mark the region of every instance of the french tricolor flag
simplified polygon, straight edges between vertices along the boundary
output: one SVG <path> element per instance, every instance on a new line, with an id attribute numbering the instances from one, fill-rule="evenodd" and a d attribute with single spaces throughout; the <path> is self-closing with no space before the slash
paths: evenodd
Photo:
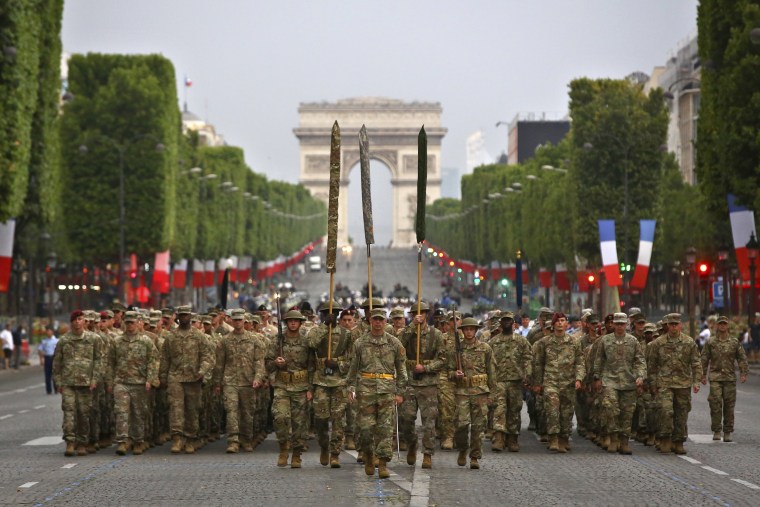
<path id="1" fill-rule="evenodd" d="M 204 265 L 203 261 L 198 259 L 194 259 L 193 264 L 192 287 L 195 288 L 204 288 Z"/>
<path id="2" fill-rule="evenodd" d="M 182 259 L 174 264 L 173 275 L 172 287 L 176 289 L 185 289 L 187 282 L 187 277 L 188 259 Z"/>
<path id="3" fill-rule="evenodd" d="M 746 208 L 736 203 L 736 195 L 728 194 L 728 203 L 733 240 L 736 253 L 737 263 L 743 280 L 749 280 L 750 276 L 749 269 L 749 259 L 747 254 L 746 245 L 749 241 L 752 233 L 756 231 L 753 211 Z M 760 275 L 760 269 L 757 274 Z"/>
<path id="4" fill-rule="evenodd" d="M 0 292 L 8 292 L 13 254 L 13 250 L 15 227 L 15 220 L 11 219 L 4 223 L 0 223 Z"/>
<path id="5" fill-rule="evenodd" d="M 155 258 L 154 269 L 152 283 L 152 291 L 164 294 L 168 293 L 170 288 L 169 279 L 169 274 L 170 252 L 169 250 L 156 253 Z"/>
<path id="6" fill-rule="evenodd" d="M 630 285 L 634 288 L 644 289 L 646 285 L 651 258 L 652 253 L 654 236 L 655 232 L 656 220 L 640 220 L 640 241 L 637 265 L 632 279 Z"/>
<path id="7" fill-rule="evenodd" d="M 215 260 L 206 260 L 205 266 L 204 279 L 205 283 L 205 287 L 215 287 L 215 281 L 214 277 L 215 271 Z"/>
<path id="8" fill-rule="evenodd" d="M 565 291 L 570 291 L 571 287 L 569 279 L 567 275 L 567 268 L 565 264 L 556 264 L 555 268 L 556 270 L 556 285 L 558 290 Z"/>
<path id="9" fill-rule="evenodd" d="M 615 229 L 615 220 L 598 220 L 598 226 L 600 238 L 601 255 L 607 283 L 610 287 L 622 285 L 616 248 Z"/>

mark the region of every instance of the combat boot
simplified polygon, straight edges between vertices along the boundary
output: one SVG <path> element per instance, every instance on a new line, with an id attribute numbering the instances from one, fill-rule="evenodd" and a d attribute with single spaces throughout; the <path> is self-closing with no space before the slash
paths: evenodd
<path id="1" fill-rule="evenodd" d="M 600 447 L 605 450 L 607 450 L 610 444 L 611 437 L 609 435 L 605 435 L 605 436 L 602 441 Z"/>
<path id="2" fill-rule="evenodd" d="M 422 468 L 425 469 L 431 469 L 432 467 L 432 458 L 431 454 L 424 453 L 423 457 Z"/>
<path id="3" fill-rule="evenodd" d="M 558 436 L 556 435 L 550 435 L 548 438 L 549 443 L 548 448 L 548 450 L 556 452 L 559 450 L 558 445 Z"/>
<path id="4" fill-rule="evenodd" d="M 585 437 L 586 438 L 591 441 L 594 443 L 597 437 L 596 433 L 592 431 L 587 431 Z"/>
<path id="5" fill-rule="evenodd" d="M 302 464 L 301 455 L 301 450 L 299 449 L 294 449 L 292 454 L 291 461 L 291 468 L 301 468 Z"/>
<path id="6" fill-rule="evenodd" d="M 404 440 L 399 440 L 399 450 L 402 451 L 408 450 L 407 442 Z M 394 439 L 395 441 L 397 437 L 394 437 Z"/>
<path id="7" fill-rule="evenodd" d="M 416 463 L 416 459 L 417 455 L 418 444 L 415 440 L 415 442 L 407 446 L 407 464 L 413 467 Z"/>
<path id="8" fill-rule="evenodd" d="M 518 435 L 508 435 L 507 438 L 507 442 L 508 450 L 511 452 L 519 452 L 520 448 L 518 442 Z"/>
<path id="9" fill-rule="evenodd" d="M 194 440 L 187 440 L 185 444 L 184 451 L 187 454 L 194 454 L 196 450 L 196 441 Z"/>
<path id="10" fill-rule="evenodd" d="M 351 435 L 345 437 L 345 449 L 348 450 L 356 450 L 356 446 L 355 441 L 353 435 Z"/>
<path id="11" fill-rule="evenodd" d="M 681 442 L 675 442 L 673 446 L 673 452 L 678 455 L 686 455 L 687 453 L 684 447 L 684 445 L 683 441 L 679 441 Z"/>
<path id="12" fill-rule="evenodd" d="M 453 437 L 445 437 L 441 444 L 441 449 L 444 450 L 449 450 L 453 449 Z"/>
<path id="13" fill-rule="evenodd" d="M 467 451 L 463 450 L 459 452 L 457 460 L 457 465 L 460 466 L 464 466 L 466 465 Z"/>
<path id="14" fill-rule="evenodd" d="M 723 441 L 726 442 L 732 442 L 732 436 L 731 432 L 724 432 L 723 437 Z"/>
<path id="15" fill-rule="evenodd" d="M 171 453 L 180 453 L 182 450 L 184 446 L 183 444 L 182 437 L 178 435 L 174 435 L 172 438 L 172 446 L 170 450 Z"/>
<path id="16" fill-rule="evenodd" d="M 139 442 L 133 446 L 133 455 L 142 455 L 145 449 L 143 442 Z"/>
<path id="17" fill-rule="evenodd" d="M 249 441 L 245 441 L 242 445 L 242 450 L 245 452 L 250 453 L 254 451 L 254 447 L 253 443 Z"/>
<path id="18" fill-rule="evenodd" d="M 381 479 L 386 479 L 390 477 L 390 472 L 387 468 L 387 464 L 388 460 L 387 458 L 380 458 L 378 465 L 378 477 Z"/>
<path id="19" fill-rule="evenodd" d="M 98 442 L 99 448 L 103 449 L 111 446 L 112 443 L 111 438 L 103 438 Z"/>
<path id="20" fill-rule="evenodd" d="M 647 437 L 647 434 L 643 431 L 638 431 L 636 435 L 635 439 L 637 442 L 644 443 Z"/>
<path id="21" fill-rule="evenodd" d="M 321 466 L 327 466 L 329 463 L 329 453 L 327 448 L 323 446 L 320 450 L 320 458 L 319 458 Z"/>
<path id="22" fill-rule="evenodd" d="M 543 443 L 547 443 L 549 440 L 549 435 L 547 434 L 543 434 L 539 435 L 539 441 Z"/>
<path id="23" fill-rule="evenodd" d="M 64 455 L 68 457 L 74 456 L 76 452 L 75 445 L 75 443 L 71 441 L 67 441 L 66 444 L 66 449 Z"/>
<path id="24" fill-rule="evenodd" d="M 607 448 L 607 452 L 610 453 L 616 453 L 618 450 L 618 435 L 613 434 L 609 436 L 609 444 Z"/>
<path id="25" fill-rule="evenodd" d="M 721 432 L 719 431 L 714 431 L 713 434 L 712 440 L 715 441 L 720 441 L 721 439 Z"/>
<path id="26" fill-rule="evenodd" d="M 89 454 L 93 454 L 97 452 L 97 448 L 96 448 L 95 444 L 88 444 L 86 447 L 87 453 Z"/>
<path id="27" fill-rule="evenodd" d="M 78 445 L 76 451 L 78 456 L 86 456 L 88 453 L 85 445 Z"/>
<path id="28" fill-rule="evenodd" d="M 668 437 L 661 437 L 660 439 L 659 452 L 664 454 L 668 454 L 671 453 L 672 449 L 672 443 L 670 438 Z"/>
<path id="29" fill-rule="evenodd" d="M 240 452 L 239 451 L 239 443 L 237 442 L 228 442 L 227 447 L 225 452 L 228 453 L 232 454 Z"/>
<path id="30" fill-rule="evenodd" d="M 618 452 L 624 455 L 631 455 L 632 451 L 629 446 L 629 437 L 622 435 L 619 435 L 619 439 Z"/>
<path id="31" fill-rule="evenodd" d="M 287 465 L 288 457 L 288 442 L 279 442 L 279 454 L 277 464 L 278 467 L 284 467 Z"/>
<path id="32" fill-rule="evenodd" d="M 505 444 L 505 440 L 504 433 L 500 431 L 493 432 L 491 443 L 491 449 L 495 452 L 499 452 L 503 451 Z"/>
<path id="33" fill-rule="evenodd" d="M 331 453 L 330 458 L 330 467 L 333 468 L 341 468 L 340 462 L 339 459 L 339 454 L 337 453 Z"/>
<path id="34" fill-rule="evenodd" d="M 569 449 L 569 438 L 567 437 L 558 437 L 558 439 L 557 452 L 562 453 L 566 453 Z"/>
<path id="35" fill-rule="evenodd" d="M 470 462 L 470 469 L 478 469 L 480 468 L 479 463 L 477 458 L 473 457 L 471 457 Z"/>
<path id="36" fill-rule="evenodd" d="M 655 434 L 653 433 L 649 433 L 647 439 L 644 443 L 645 446 L 653 446 L 655 442 Z"/>
<path id="37" fill-rule="evenodd" d="M 366 476 L 373 476 L 375 472 L 374 457 L 372 453 L 368 451 L 366 451 L 363 458 L 364 460 L 364 468 Z"/>

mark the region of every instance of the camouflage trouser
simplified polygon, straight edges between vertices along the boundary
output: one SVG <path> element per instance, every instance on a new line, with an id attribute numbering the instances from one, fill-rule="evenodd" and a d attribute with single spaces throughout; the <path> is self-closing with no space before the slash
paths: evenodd
<path id="1" fill-rule="evenodd" d="M 79 445 L 87 445 L 90 434 L 90 423 L 92 399 L 92 391 L 87 387 L 81 387 L 61 386 L 62 394 L 62 405 L 63 417 L 62 428 L 64 440 L 68 442 L 75 442 Z"/>
<path id="2" fill-rule="evenodd" d="M 543 391 L 544 407 L 544 412 L 546 423 L 546 432 L 550 435 L 557 435 L 565 438 L 569 437 L 572 431 L 572 420 L 574 411 L 575 395 L 575 390 L 573 385 L 567 385 L 565 386 L 546 386 Z"/>
<path id="3" fill-rule="evenodd" d="M 268 386 L 255 390 L 254 421 L 254 434 L 267 431 L 267 424 L 269 413 L 269 407 L 270 391 Z M 221 423 L 222 413 L 219 414 L 220 424 L 221 429 Z"/>
<path id="4" fill-rule="evenodd" d="M 671 438 L 673 442 L 681 442 L 685 441 L 688 435 L 687 422 L 688 414 L 691 409 L 691 393 L 689 388 L 659 388 L 658 395 L 660 403 L 660 413 L 659 436 L 662 438 Z"/>
<path id="5" fill-rule="evenodd" d="M 156 396 L 157 390 L 151 389 L 147 394 L 146 408 L 144 412 L 144 439 L 147 441 L 151 440 L 154 433 L 153 420 L 153 414 L 155 410 Z"/>
<path id="6" fill-rule="evenodd" d="M 608 431 L 606 422 L 604 415 L 602 401 L 603 403 L 603 392 L 604 391 L 588 395 L 591 396 L 589 408 L 588 428 L 600 435 L 606 435 Z"/>
<path id="7" fill-rule="evenodd" d="M 589 411 L 590 407 L 588 402 L 589 400 L 589 394 L 584 389 L 576 391 L 575 404 L 575 414 L 577 423 L 578 431 L 582 432 L 589 429 Z"/>
<path id="8" fill-rule="evenodd" d="M 148 397 L 148 392 L 146 392 L 145 384 L 115 384 L 113 389 L 114 401 L 114 411 L 117 442 L 127 442 L 127 438 L 131 438 L 133 443 L 143 442 L 145 438 L 145 424 L 147 409 Z"/>
<path id="9" fill-rule="evenodd" d="M 255 404 L 255 391 L 253 387 L 249 386 L 237 386 L 225 385 L 223 388 L 224 405 L 227 413 L 227 426 L 228 442 L 239 442 L 247 443 L 252 441 L 253 437 L 253 416 Z"/>
<path id="10" fill-rule="evenodd" d="M 722 431 L 730 433 L 734 431 L 734 412 L 736 401 L 736 381 L 710 381 L 710 392 L 708 398 L 710 408 L 711 420 L 711 428 L 713 432 L 718 432 Z"/>
<path id="11" fill-rule="evenodd" d="M 453 438 L 454 434 L 456 409 L 456 402 L 454 392 L 454 383 L 448 379 L 448 372 L 442 372 L 439 377 L 438 392 L 438 411 L 439 415 L 437 421 L 437 432 L 440 439 Z"/>
<path id="12" fill-rule="evenodd" d="M 383 459 L 391 459 L 393 452 L 392 436 L 395 429 L 395 393 L 357 393 L 357 425 L 359 432 L 361 450 L 366 452 L 371 450 L 374 456 Z"/>
<path id="13" fill-rule="evenodd" d="M 169 408 L 169 417 L 170 431 L 173 436 L 178 435 L 190 439 L 196 439 L 198 435 L 199 414 L 202 395 L 202 388 L 200 380 L 195 382 L 170 382 L 167 387 L 167 393 Z"/>
<path id="14" fill-rule="evenodd" d="M 529 417 L 529 429 L 532 427 L 538 433 L 538 417 L 537 412 L 538 408 L 541 404 L 536 401 L 537 396 L 529 389 L 524 390 L 524 399 L 526 402 L 527 410 Z"/>
<path id="15" fill-rule="evenodd" d="M 297 391 L 293 392 L 280 388 L 275 388 L 272 406 L 273 425 L 279 443 L 291 442 L 291 450 L 303 450 L 309 426 L 306 391 Z"/>
<path id="16" fill-rule="evenodd" d="M 626 437 L 630 437 L 633 416 L 636 405 L 637 390 L 620 390 L 606 387 L 604 391 L 604 395 L 602 403 L 603 409 L 606 415 L 606 419 L 610 425 L 607 431 L 611 434 L 620 434 Z"/>
<path id="17" fill-rule="evenodd" d="M 458 451 L 466 451 L 470 449 L 469 457 L 478 459 L 482 457 L 482 443 L 483 433 L 487 425 L 488 394 L 478 394 L 474 395 L 456 395 L 456 421 L 455 444 Z"/>
<path id="18" fill-rule="evenodd" d="M 492 392 L 491 396 L 495 401 L 493 420 L 493 430 L 505 433 L 511 435 L 516 435 L 520 434 L 522 404 L 523 400 L 522 381 L 516 380 L 517 381 L 498 382 L 496 391 Z"/>
<path id="19" fill-rule="evenodd" d="M 157 389 L 155 392 L 155 404 L 153 412 L 153 439 L 158 438 L 160 434 L 168 431 L 168 423 L 167 419 L 168 411 L 167 389 Z"/>
<path id="20" fill-rule="evenodd" d="M 346 410 L 346 415 L 345 436 L 354 436 L 356 432 L 356 418 L 355 409 L 352 404 L 348 404 Z"/>
<path id="21" fill-rule="evenodd" d="M 534 394 L 535 412 L 535 422 L 536 430 L 535 430 L 538 435 L 544 435 L 548 433 L 547 426 L 546 410 L 545 403 L 546 398 L 545 394 Z"/>
<path id="22" fill-rule="evenodd" d="M 434 454 L 436 421 L 438 416 L 438 386 L 408 387 L 404 397 L 404 401 L 399 409 L 399 422 L 401 437 L 409 447 L 416 446 L 418 439 L 416 428 L 417 411 L 419 411 L 422 422 L 422 443 L 425 454 Z"/>
<path id="23" fill-rule="evenodd" d="M 646 433 L 648 431 L 647 424 L 646 408 L 647 398 L 651 395 L 647 392 L 637 393 L 634 415 L 632 419 L 632 432 L 642 432 Z"/>
<path id="24" fill-rule="evenodd" d="M 101 415 L 101 398 L 103 398 L 105 394 L 105 389 L 102 384 L 97 386 L 95 390 L 92 392 L 92 396 L 90 414 L 90 427 L 89 442 L 94 443 L 100 441 Z"/>
<path id="25" fill-rule="evenodd" d="M 646 410 L 647 424 L 647 432 L 657 434 L 659 421 L 660 411 L 660 405 L 659 400 L 656 395 L 651 393 L 651 390 L 649 393 L 649 399 L 647 402 Z"/>
<path id="26" fill-rule="evenodd" d="M 220 430 L 222 414 L 224 410 L 224 404 L 223 395 L 219 394 L 212 390 L 211 395 L 211 404 L 209 412 L 209 432 L 218 434 Z M 254 396 L 254 415 L 256 408 L 256 401 L 258 397 L 259 389 L 256 389 Z"/>
<path id="27" fill-rule="evenodd" d="M 329 387 L 316 385 L 312 404 L 314 413 L 318 442 L 321 448 L 329 448 L 330 454 L 338 454 L 342 451 L 345 431 L 345 412 L 348 404 L 345 386 Z"/>
<path id="28" fill-rule="evenodd" d="M 100 435 L 101 439 L 113 436 L 114 420 L 113 421 L 114 411 L 114 399 L 112 393 L 104 392 L 102 396 L 99 398 L 100 406 Z"/>
<path id="29" fill-rule="evenodd" d="M 213 410 L 213 387 L 210 382 L 202 386 L 202 398 L 199 416 L 199 437 L 208 437 L 211 430 L 211 421 Z"/>

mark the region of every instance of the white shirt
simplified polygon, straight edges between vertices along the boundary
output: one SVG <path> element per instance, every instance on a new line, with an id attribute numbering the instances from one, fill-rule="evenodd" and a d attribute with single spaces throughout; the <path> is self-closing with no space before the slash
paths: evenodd
<path id="1" fill-rule="evenodd" d="M 5 329 L 0 333 L 0 338 L 3 343 L 3 348 L 12 350 L 14 349 L 13 338 L 12 334 L 9 330 Z"/>

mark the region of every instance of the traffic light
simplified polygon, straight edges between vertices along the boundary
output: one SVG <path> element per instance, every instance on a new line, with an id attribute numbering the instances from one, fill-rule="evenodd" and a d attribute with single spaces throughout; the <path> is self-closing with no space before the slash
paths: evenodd
<path id="1" fill-rule="evenodd" d="M 587 279 L 589 285 L 593 285 L 595 282 L 595 275 L 593 274 L 588 274 Z"/>
<path id="2" fill-rule="evenodd" d="M 697 271 L 700 277 L 705 277 L 709 274 L 710 270 L 710 268 L 707 262 L 699 262 L 697 266 Z"/>
<path id="3" fill-rule="evenodd" d="M 503 278 L 500 280 L 500 284 L 503 286 L 507 286 L 508 284 L 508 280 L 507 278 Z"/>

